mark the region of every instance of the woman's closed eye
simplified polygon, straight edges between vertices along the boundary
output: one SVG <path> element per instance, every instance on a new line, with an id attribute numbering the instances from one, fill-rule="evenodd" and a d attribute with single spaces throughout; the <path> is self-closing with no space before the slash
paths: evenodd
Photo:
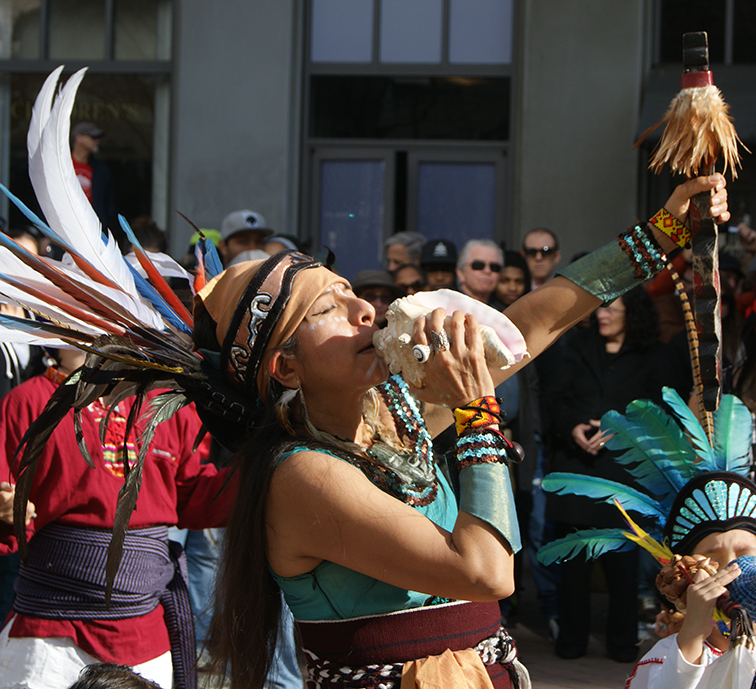
<path id="1" fill-rule="evenodd" d="M 327 307 L 312 314 L 313 317 L 321 316 L 326 314 L 336 308 L 336 304 L 331 304 L 327 306 Z"/>

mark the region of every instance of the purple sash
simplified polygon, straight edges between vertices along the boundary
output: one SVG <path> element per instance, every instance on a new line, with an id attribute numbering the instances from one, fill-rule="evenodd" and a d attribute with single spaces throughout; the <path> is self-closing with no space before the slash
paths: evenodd
<path id="1" fill-rule="evenodd" d="M 196 664 L 193 622 L 187 588 L 186 560 L 180 545 L 168 541 L 166 526 L 129 530 L 124 539 L 123 556 L 113 587 L 110 606 L 105 606 L 105 566 L 111 535 L 109 531 L 80 528 L 53 523 L 36 533 L 30 542 L 28 558 L 22 563 L 16 583 L 13 610 L 21 614 L 46 619 L 89 620 L 116 620 L 143 616 L 162 604 L 171 645 L 174 685 L 178 689 L 196 689 Z"/>

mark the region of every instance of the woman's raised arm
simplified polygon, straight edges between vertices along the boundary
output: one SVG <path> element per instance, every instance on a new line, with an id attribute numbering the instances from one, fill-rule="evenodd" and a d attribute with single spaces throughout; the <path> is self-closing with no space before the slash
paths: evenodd
<path id="1" fill-rule="evenodd" d="M 506 310 L 506 314 L 521 331 L 526 341 L 531 358 L 535 357 L 551 345 L 566 331 L 601 304 L 604 299 L 587 291 L 571 280 L 558 275 L 543 286 L 519 299 Z M 724 178 L 720 173 L 687 181 L 676 188 L 665 204 L 665 209 L 678 219 L 687 218 L 691 197 L 698 193 L 713 190 L 711 201 L 711 215 L 718 222 L 726 222 L 730 216 L 727 207 L 727 195 Z M 664 233 L 649 224 L 648 227 L 664 252 L 671 252 L 677 245 Z M 506 371 L 493 373 L 496 385 L 528 362 L 524 361 Z M 594 259 L 592 254 L 574 263 L 576 273 L 580 270 L 581 262 L 588 268 Z M 607 271 L 604 283 L 609 287 L 615 287 L 612 283 L 616 276 Z"/>

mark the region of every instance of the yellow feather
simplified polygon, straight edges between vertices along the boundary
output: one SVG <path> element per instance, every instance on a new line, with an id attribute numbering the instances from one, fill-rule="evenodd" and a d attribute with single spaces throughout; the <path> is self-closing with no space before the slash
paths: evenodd
<path id="1" fill-rule="evenodd" d="M 664 564 L 669 563 L 673 557 L 672 551 L 666 546 L 653 539 L 649 534 L 633 521 L 617 499 L 615 498 L 614 503 L 620 511 L 634 533 L 627 532 L 623 532 L 624 536 L 633 541 L 648 551 L 658 561 Z"/>

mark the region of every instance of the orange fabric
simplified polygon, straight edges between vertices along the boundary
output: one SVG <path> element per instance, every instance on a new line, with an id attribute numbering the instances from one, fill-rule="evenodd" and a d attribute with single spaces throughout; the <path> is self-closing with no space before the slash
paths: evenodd
<path id="1" fill-rule="evenodd" d="M 222 346 L 238 305 L 248 286 L 258 271 L 269 259 L 239 263 L 226 269 L 207 284 L 195 297 L 195 309 L 201 302 L 216 323 L 216 335 L 218 344 Z M 309 309 L 322 292 L 334 283 L 344 279 L 317 263 L 310 268 L 301 270 L 294 278 L 289 299 L 266 347 L 266 354 L 270 353 L 292 336 L 305 317 Z M 293 252 L 280 261 L 263 283 L 258 293 L 262 299 L 255 308 L 265 313 L 278 296 L 285 272 L 294 262 L 308 257 Z M 234 344 L 248 353 L 250 346 L 250 314 L 246 313 L 234 338 Z M 243 371 L 235 369 L 224 372 L 230 382 L 238 387 L 243 379 Z M 265 367 L 261 366 L 258 375 L 257 384 L 260 391 L 264 391 L 267 374 Z"/>
<path id="2" fill-rule="evenodd" d="M 448 649 L 440 655 L 428 657 L 404 663 L 402 674 L 401 689 L 493 689 L 493 685 L 489 675 L 478 653 L 472 649 L 466 649 L 459 651 L 452 651 Z"/>

